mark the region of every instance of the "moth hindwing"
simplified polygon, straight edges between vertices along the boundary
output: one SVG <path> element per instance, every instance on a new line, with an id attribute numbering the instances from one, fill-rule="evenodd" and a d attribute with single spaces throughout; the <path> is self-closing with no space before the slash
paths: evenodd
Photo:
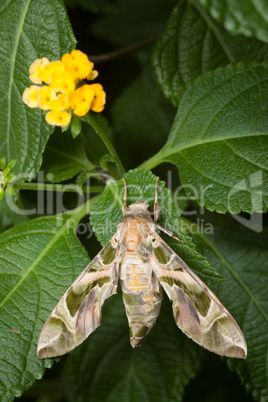
<path id="1" fill-rule="evenodd" d="M 157 184 L 155 195 L 154 217 L 147 203 L 143 201 L 139 201 L 126 208 L 126 200 L 127 190 L 125 185 L 123 216 L 118 225 L 118 229 L 112 238 L 94 259 L 90 263 L 65 293 L 48 318 L 40 334 L 37 349 L 39 358 L 44 358 L 60 356 L 70 351 L 80 344 L 101 324 L 101 309 L 105 299 L 116 293 L 118 280 L 120 280 L 126 312 L 130 329 L 130 342 L 133 347 L 138 346 L 156 322 L 161 307 L 162 287 L 172 302 L 174 319 L 178 327 L 190 338 L 203 347 L 217 354 L 230 357 L 245 358 L 247 354 L 247 346 L 241 330 L 235 320 L 213 293 L 187 265 L 164 241 L 157 233 L 157 228 L 172 236 L 176 236 L 156 224 L 158 212 L 157 199 Z"/>

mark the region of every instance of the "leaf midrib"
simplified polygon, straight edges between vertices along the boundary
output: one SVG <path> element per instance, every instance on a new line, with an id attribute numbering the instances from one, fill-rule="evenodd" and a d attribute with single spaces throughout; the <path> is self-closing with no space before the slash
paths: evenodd
<path id="1" fill-rule="evenodd" d="M 12 111 L 11 104 L 11 98 L 12 84 L 14 81 L 13 77 L 14 79 L 15 64 L 17 51 L 20 39 L 20 37 L 26 16 L 26 15 L 28 11 L 31 0 L 28 0 L 26 4 L 25 3 L 24 11 L 22 14 L 21 19 L 18 26 L 17 35 L 15 38 L 15 44 L 13 48 L 13 52 L 10 54 L 10 58 L 12 61 L 11 65 L 10 78 L 9 85 L 9 89 L 7 93 L 8 104 L 8 110 L 9 110 L 7 118 L 7 134 L 6 138 L 7 148 L 7 155 L 8 161 L 10 158 L 10 148 L 9 141 L 10 137 L 11 119 L 11 109 Z"/>
<path id="2" fill-rule="evenodd" d="M 5 297 L 0 303 L 0 309 L 2 308 L 4 304 L 8 301 L 14 292 L 20 287 L 23 282 L 34 269 L 47 253 L 50 249 L 58 240 L 64 233 L 66 230 L 68 224 L 68 220 L 67 220 L 62 227 L 58 230 L 54 236 L 47 244 L 35 259 L 29 267 L 23 274 L 19 280 L 13 288 L 9 291 Z"/>
<path id="3" fill-rule="evenodd" d="M 186 143 L 173 147 L 172 144 L 170 145 L 167 144 L 157 155 L 163 160 L 167 157 L 171 155 L 179 153 L 184 150 L 188 150 L 188 149 L 207 144 L 217 142 L 225 142 L 229 140 L 238 139 L 248 138 L 252 137 L 267 136 L 267 133 L 258 133 L 254 134 L 252 133 L 243 136 L 239 135 L 235 136 L 233 135 L 221 137 L 217 137 L 207 138 L 208 139 L 201 138 L 197 140 L 190 143 Z"/>
<path id="4" fill-rule="evenodd" d="M 229 51 L 228 47 L 225 44 L 223 39 L 217 26 L 204 9 L 200 5 L 196 0 L 192 0 L 190 1 L 196 9 L 198 13 L 199 13 L 201 17 L 207 25 L 210 30 L 212 31 L 221 47 L 231 63 L 235 63 L 236 61 L 232 55 Z"/>
<path id="5" fill-rule="evenodd" d="M 19 287 L 28 276 L 30 272 L 32 272 L 37 265 L 45 256 L 48 251 L 58 240 L 64 233 L 68 227 L 68 218 L 62 226 L 55 234 L 32 263 L 29 267 L 23 274 L 20 279 L 12 289 L 8 293 L 5 297 L 0 303 L 0 310 L 6 302 Z M 78 223 L 80 219 L 86 215 L 90 210 L 93 204 L 98 200 L 99 196 L 95 196 L 86 202 L 86 203 L 72 211 L 67 215 Z M 54 216 L 56 220 L 59 216 L 63 216 L 65 215 Z"/>

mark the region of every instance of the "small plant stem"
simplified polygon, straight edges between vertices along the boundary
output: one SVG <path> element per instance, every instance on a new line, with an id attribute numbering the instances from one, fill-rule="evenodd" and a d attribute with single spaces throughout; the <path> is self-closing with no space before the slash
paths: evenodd
<path id="1" fill-rule="evenodd" d="M 136 50 L 154 42 L 159 38 L 160 34 L 161 33 L 159 33 L 136 43 L 131 45 L 112 52 L 100 55 L 89 55 L 89 59 L 94 63 L 103 63 L 122 56 Z"/>
<path id="2" fill-rule="evenodd" d="M 43 183 L 12 183 L 12 186 L 20 190 L 26 190 L 47 191 L 68 192 L 79 192 L 78 190 L 78 186 L 74 184 L 69 184 L 63 185 L 59 184 Z M 103 191 L 104 190 L 104 186 L 99 185 L 93 186 L 85 186 L 87 185 L 83 186 L 82 187 L 83 192 L 90 193 L 98 193 Z"/>
<path id="3" fill-rule="evenodd" d="M 99 136 L 100 136 L 114 160 L 116 164 L 121 177 L 124 175 L 125 171 L 120 159 L 110 140 L 104 132 L 101 127 L 96 121 L 93 117 L 93 116 L 88 113 L 83 119 L 83 120 L 91 125 Z"/>

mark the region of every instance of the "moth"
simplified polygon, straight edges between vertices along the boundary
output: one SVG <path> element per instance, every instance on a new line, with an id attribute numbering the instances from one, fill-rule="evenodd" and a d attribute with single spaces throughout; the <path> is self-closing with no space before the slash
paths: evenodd
<path id="1" fill-rule="evenodd" d="M 209 288 L 167 244 L 159 235 L 159 230 L 180 241 L 171 233 L 157 224 L 159 209 L 157 201 L 158 195 L 157 178 L 155 194 L 154 212 L 145 201 L 139 201 L 127 207 L 126 203 L 127 195 L 127 188 L 124 180 L 124 187 L 123 217 L 119 222 L 117 231 L 106 245 L 84 270 L 66 292 L 48 318 L 40 334 L 37 347 L 38 358 L 50 358 L 62 355 L 72 350 L 84 341 L 101 324 L 101 309 L 105 299 L 116 293 L 119 278 L 120 280 L 124 303 L 130 329 L 130 343 L 133 348 L 140 345 L 143 339 L 154 325 L 159 314 L 161 305 L 163 288 L 172 303 L 174 319 L 178 327 L 190 338 L 202 347 L 220 355 L 239 358 L 246 358 L 247 352 L 247 346 L 242 332 L 235 320 Z"/>

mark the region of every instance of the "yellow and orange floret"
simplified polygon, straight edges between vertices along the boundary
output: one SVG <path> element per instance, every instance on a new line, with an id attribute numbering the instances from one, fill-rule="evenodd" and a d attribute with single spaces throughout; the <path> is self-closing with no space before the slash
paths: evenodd
<path id="1" fill-rule="evenodd" d="M 35 60 L 30 67 L 30 79 L 35 84 L 24 90 L 23 97 L 23 102 L 33 109 L 37 107 L 47 112 L 46 117 L 47 124 L 65 127 L 71 122 L 72 113 L 78 116 L 83 116 L 87 114 L 89 110 L 96 112 L 101 112 L 104 108 L 106 95 L 101 84 L 89 84 L 79 85 L 83 79 L 92 80 L 98 76 L 98 72 L 93 69 L 94 65 L 82 51 L 74 50 L 70 53 L 62 55 L 61 61 L 57 60 L 52 62 L 45 58 Z"/>

